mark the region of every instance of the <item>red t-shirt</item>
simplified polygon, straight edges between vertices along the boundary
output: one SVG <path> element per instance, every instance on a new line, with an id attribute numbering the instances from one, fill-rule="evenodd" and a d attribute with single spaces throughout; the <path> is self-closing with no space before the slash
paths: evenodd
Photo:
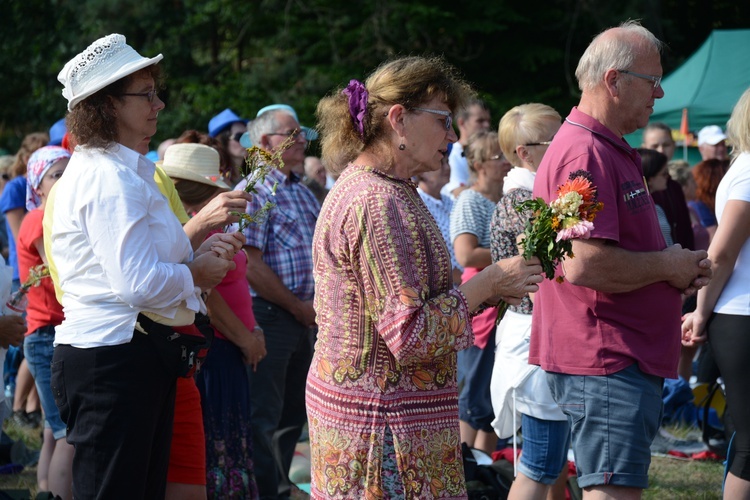
<path id="1" fill-rule="evenodd" d="M 547 371 L 579 375 L 607 375 L 619 371 L 636 362 L 644 373 L 675 379 L 680 347 L 680 291 L 662 281 L 627 293 L 606 293 L 580 286 L 545 279 L 535 297 L 529 360 Z M 604 239 L 621 248 L 637 252 L 661 251 L 667 246 L 660 230 L 653 202 L 644 185 L 639 155 L 636 151 L 593 118 L 573 108 L 545 155 L 535 178 L 534 195 L 549 201 L 557 197 L 557 188 L 567 180 L 570 173 L 582 169 L 591 173 L 604 209 L 596 215 L 591 237 Z"/>
<path id="2" fill-rule="evenodd" d="M 29 335 L 41 327 L 51 325 L 57 326 L 62 323 L 64 317 L 62 307 L 56 298 L 51 278 L 44 278 L 39 286 L 30 288 L 27 295 L 28 301 L 26 321 L 28 328 L 25 335 Z M 21 283 L 25 282 L 29 275 L 29 269 L 43 263 L 42 259 L 34 245 L 34 241 L 43 236 L 43 229 L 42 222 L 44 210 L 38 209 L 28 212 L 24 218 L 20 227 L 16 249 L 17 249 L 19 268 L 19 275 Z"/>

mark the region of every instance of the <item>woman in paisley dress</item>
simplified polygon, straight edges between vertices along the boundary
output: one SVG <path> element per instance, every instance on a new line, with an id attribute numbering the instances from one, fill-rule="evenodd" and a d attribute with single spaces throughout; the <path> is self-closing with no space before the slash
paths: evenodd
<path id="1" fill-rule="evenodd" d="M 315 233 L 313 251 L 316 288 L 315 306 L 319 332 L 306 390 L 312 466 L 312 498 L 467 498 L 459 439 L 455 354 L 473 343 L 470 314 L 487 305 L 495 305 L 501 297 L 518 304 L 522 296 L 536 290 L 541 277 L 538 261 L 514 257 L 490 266 L 459 288 L 452 287 L 450 256 L 437 225 L 418 194 L 411 176 L 439 168 L 450 143 L 457 139 L 451 125 L 453 112 L 466 102 L 472 92 L 451 67 L 437 58 L 405 57 L 381 65 L 363 84 L 355 80 L 319 102 L 318 113 L 324 164 L 341 175 L 324 202 Z"/>

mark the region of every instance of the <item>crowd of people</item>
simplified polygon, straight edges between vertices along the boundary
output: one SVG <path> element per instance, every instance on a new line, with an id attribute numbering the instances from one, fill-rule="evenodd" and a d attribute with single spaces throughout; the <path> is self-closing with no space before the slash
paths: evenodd
<path id="1" fill-rule="evenodd" d="M 352 80 L 319 101 L 316 128 L 306 127 L 287 103 L 262 107 L 251 121 L 226 108 L 207 123 L 159 145 L 150 144 L 163 110 L 161 56 L 143 57 L 117 33 L 98 39 L 68 62 L 58 76 L 69 113 L 46 133 L 29 134 L 3 173 L 2 209 L 9 264 L 0 267 L 2 303 L 44 268 L 50 275 L 28 290 L 24 316 L 0 315 L 0 346 L 23 350 L 7 357 L 14 420 L 33 427 L 35 413 L 44 417 L 43 445 L 37 471 L 38 487 L 52 498 L 259 499 L 306 497 L 288 477 L 298 440 L 309 430 L 312 498 L 467 498 L 461 443 L 491 455 L 505 439 L 522 440 L 509 499 L 565 498 L 569 448 L 573 449 L 578 483 L 587 498 L 638 498 L 647 486 L 652 443 L 662 425 L 664 380 L 723 380 L 736 437 L 730 450 L 724 498 L 750 498 L 750 413 L 741 373 L 748 356 L 750 197 L 750 89 L 738 101 L 725 132 L 714 125 L 697 134 L 703 161 L 692 167 L 671 159 L 676 147 L 669 126 L 648 122 L 656 99 L 663 97 L 660 40 L 631 20 L 597 35 L 581 57 L 576 73 L 582 96 L 566 118 L 544 103 L 524 103 L 505 112 L 494 132 L 489 109 L 455 68 L 440 58 L 412 56 L 386 61 L 362 81 Z M 590 180 L 602 205 L 586 238 L 571 239 L 573 253 L 549 277 L 537 257 L 523 258 L 524 233 L 533 213 L 516 207 L 529 199 L 555 200 L 560 186 L 577 175 Z M 249 182 L 246 156 L 257 149 L 276 167 L 257 183 Z M 643 144 L 636 150 L 622 136 L 644 127 Z M 321 157 L 305 156 L 308 142 L 320 140 Z M 272 205 L 266 215 L 247 225 L 241 222 Z"/>

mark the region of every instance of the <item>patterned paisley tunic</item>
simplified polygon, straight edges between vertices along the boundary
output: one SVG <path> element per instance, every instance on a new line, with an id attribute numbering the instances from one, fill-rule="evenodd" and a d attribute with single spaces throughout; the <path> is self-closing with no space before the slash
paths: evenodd
<path id="1" fill-rule="evenodd" d="M 386 435 L 392 437 L 404 498 L 466 498 L 459 436 L 456 373 L 456 352 L 474 343 L 465 296 L 451 285 L 451 265 L 443 237 L 411 181 L 387 175 L 369 167 L 349 165 L 324 202 L 315 232 L 313 251 L 316 288 L 315 305 L 319 330 L 307 386 L 307 403 L 311 450 L 313 498 L 383 498 L 384 446 Z"/>

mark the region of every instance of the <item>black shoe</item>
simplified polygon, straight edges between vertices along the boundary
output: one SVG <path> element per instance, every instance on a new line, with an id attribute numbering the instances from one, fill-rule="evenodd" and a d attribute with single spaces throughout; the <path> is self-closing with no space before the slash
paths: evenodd
<path id="1" fill-rule="evenodd" d="M 41 410 L 37 410 L 26 414 L 26 418 L 28 423 L 28 427 L 33 428 L 37 428 L 41 426 L 43 422 Z"/>

